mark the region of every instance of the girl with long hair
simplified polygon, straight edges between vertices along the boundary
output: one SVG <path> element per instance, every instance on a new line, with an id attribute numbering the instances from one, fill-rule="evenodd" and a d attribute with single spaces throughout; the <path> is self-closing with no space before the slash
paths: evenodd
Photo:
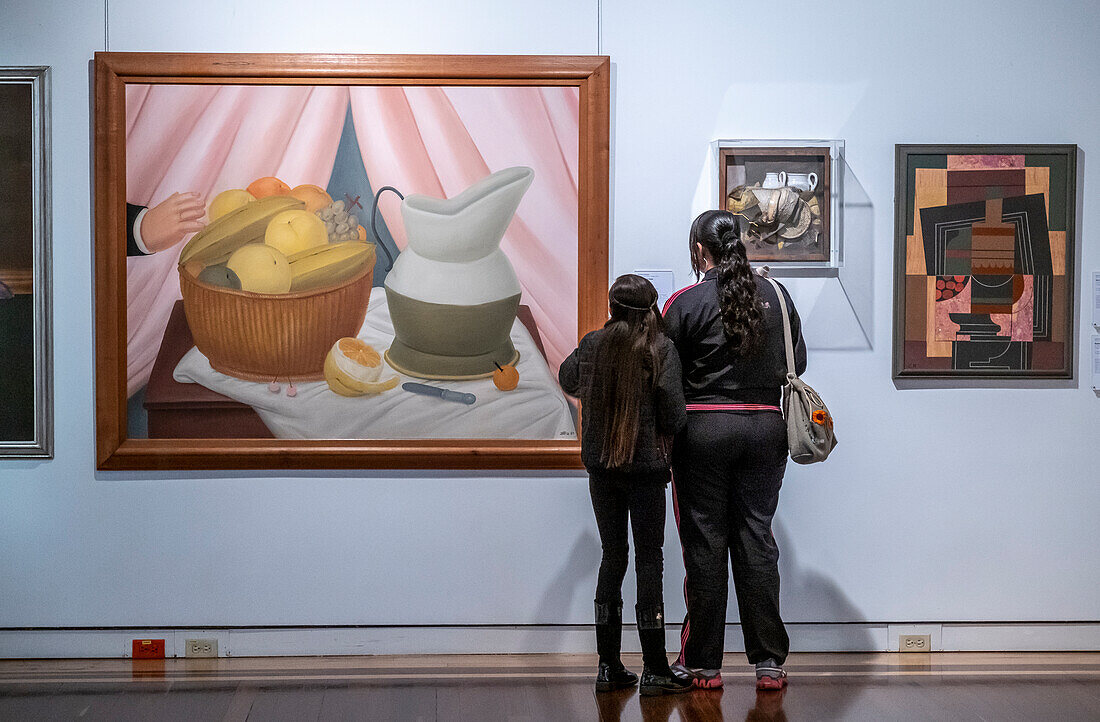
<path id="1" fill-rule="evenodd" d="M 682 650 L 673 671 L 702 688 L 722 687 L 721 674 L 728 590 L 729 563 L 731 567 L 748 661 L 756 666 L 757 689 L 781 689 L 788 681 L 782 666 L 790 646 L 779 609 L 778 550 L 771 529 L 787 459 L 786 428 L 779 404 L 787 373 L 783 324 L 778 296 L 770 283 L 750 268 L 742 235 L 749 223 L 727 211 L 708 211 L 695 218 L 688 237 L 691 262 L 699 282 L 674 294 L 664 308 L 665 326 L 682 362 L 688 422 L 676 437 L 673 452 L 673 494 L 686 571 L 685 590 L 687 614 L 682 632 Z M 806 353 L 798 312 L 784 288 L 799 375 L 806 369 Z"/>
<path id="2" fill-rule="evenodd" d="M 621 275 L 609 290 L 610 317 L 603 328 L 587 334 L 558 370 L 562 390 L 582 400 L 581 457 L 589 473 L 589 491 L 603 550 L 595 597 L 596 642 L 599 659 L 595 690 L 606 691 L 638 685 L 638 676 L 626 669 L 620 659 L 622 616 L 621 590 L 628 564 L 627 520 L 634 536 L 637 589 L 636 614 L 644 666 L 639 689 L 644 696 L 687 691 L 692 682 L 673 676 L 665 653 L 663 601 L 663 547 L 666 503 L 664 490 L 670 478 L 668 441 L 684 424 L 686 415 L 679 360 L 672 344 L 662 331 L 656 291 L 649 281 L 637 275 Z"/>

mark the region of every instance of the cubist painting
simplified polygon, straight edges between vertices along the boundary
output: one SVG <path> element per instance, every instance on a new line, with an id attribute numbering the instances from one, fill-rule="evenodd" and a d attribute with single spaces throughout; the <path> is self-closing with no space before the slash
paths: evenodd
<path id="1" fill-rule="evenodd" d="M 1071 378 L 1073 367 L 1073 291 L 1076 146 L 897 146 L 897 228 L 896 253 L 895 376 L 925 376 L 949 378 Z"/>

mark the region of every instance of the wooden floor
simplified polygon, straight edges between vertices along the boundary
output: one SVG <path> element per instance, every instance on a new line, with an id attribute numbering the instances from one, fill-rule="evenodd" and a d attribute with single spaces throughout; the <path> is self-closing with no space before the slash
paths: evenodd
<path id="1" fill-rule="evenodd" d="M 785 692 L 754 692 L 752 670 L 739 655 L 727 655 L 724 671 L 725 689 L 643 699 L 634 690 L 596 695 L 593 691 L 594 657 L 585 655 L 520 655 L 173 659 L 161 661 L 91 660 L 0 661 L 0 720 L 358 720 L 858 720 L 1100 720 L 1100 653 L 1050 654 L 795 654 L 787 661 L 792 683 Z M 623 655 L 628 666 L 640 670 L 639 655 Z"/>

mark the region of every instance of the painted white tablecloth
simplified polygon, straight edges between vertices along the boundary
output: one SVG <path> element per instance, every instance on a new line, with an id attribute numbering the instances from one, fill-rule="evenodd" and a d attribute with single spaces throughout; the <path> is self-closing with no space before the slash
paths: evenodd
<path id="1" fill-rule="evenodd" d="M 438 382 L 401 376 L 401 382 L 414 381 L 474 394 L 478 399 L 472 406 L 415 394 L 398 387 L 374 396 L 347 398 L 333 393 L 324 381 L 296 384 L 297 396 L 287 397 L 285 380 L 279 393 L 272 393 L 267 384 L 240 380 L 214 371 L 205 356 L 194 347 L 185 354 L 173 372 L 177 382 L 198 384 L 252 407 L 277 438 L 377 439 L 474 438 L 574 440 L 577 436 L 571 408 L 526 328 L 516 319 L 511 334 L 512 341 L 520 353 L 518 388 L 508 392 L 499 391 L 490 379 Z M 359 337 L 380 352 L 390 346 L 394 335 L 383 289 L 374 290 Z M 387 364 L 383 379 L 395 373 Z"/>

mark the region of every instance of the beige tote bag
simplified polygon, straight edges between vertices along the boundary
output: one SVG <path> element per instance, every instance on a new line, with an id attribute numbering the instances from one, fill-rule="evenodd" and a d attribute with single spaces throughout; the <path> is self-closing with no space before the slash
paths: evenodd
<path id="1" fill-rule="evenodd" d="M 770 278 L 766 278 L 772 285 L 778 296 L 783 322 L 787 368 L 787 383 L 783 391 L 783 412 L 786 420 L 789 451 L 792 461 L 801 464 L 807 464 L 824 461 L 837 443 L 833 427 L 833 419 L 823 401 L 816 391 L 799 379 L 796 373 L 794 357 L 794 348 L 789 317 L 784 294 L 777 282 Z"/>

